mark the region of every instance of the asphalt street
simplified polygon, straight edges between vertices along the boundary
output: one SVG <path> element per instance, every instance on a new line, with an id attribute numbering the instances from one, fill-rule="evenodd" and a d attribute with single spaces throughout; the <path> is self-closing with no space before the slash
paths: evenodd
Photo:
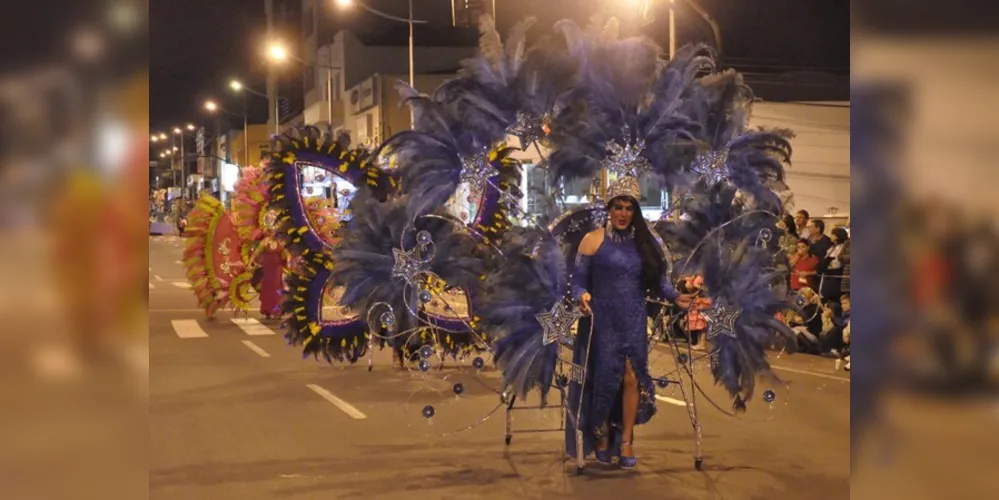
<path id="1" fill-rule="evenodd" d="M 635 449 L 641 462 L 634 472 L 591 463 L 581 476 L 562 457 L 562 432 L 516 433 L 508 447 L 504 443 L 504 415 L 496 392 L 498 372 L 450 363 L 427 374 L 392 368 L 388 351 L 374 354 L 374 369 L 369 372 L 366 361 L 350 367 L 301 358 L 300 348 L 287 346 L 278 322 L 264 320 L 254 309 L 247 320 L 223 311 L 207 321 L 184 281 L 180 237 L 149 237 L 149 355 L 150 499 L 406 499 L 511 498 L 844 499 L 850 496 L 849 373 L 835 370 L 831 360 L 810 356 L 776 356 L 772 363 L 787 386 L 762 380 L 747 413 L 730 418 L 697 393 L 695 401 L 702 430 L 703 471 L 694 470 L 694 434 L 683 395 L 675 385 L 660 390 L 659 413 L 650 423 L 637 429 Z M 559 426 L 558 410 L 514 412 L 514 429 L 549 429 Z M 728 398 L 713 384 L 705 362 L 694 372 L 707 396 L 729 411 Z M 670 349 L 658 345 L 651 358 L 653 376 L 664 374 L 675 366 Z M 430 403 L 437 412 L 431 420 L 424 419 L 420 411 Z M 759 394 L 772 389 L 777 399 L 768 405 Z M 460 381 L 466 390 L 459 398 L 450 389 Z"/>

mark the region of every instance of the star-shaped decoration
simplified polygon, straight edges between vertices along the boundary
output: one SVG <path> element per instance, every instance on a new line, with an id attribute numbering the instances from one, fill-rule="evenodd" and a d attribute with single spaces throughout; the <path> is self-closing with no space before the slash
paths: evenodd
<path id="1" fill-rule="evenodd" d="M 466 183 L 472 188 L 473 192 L 481 193 L 489 185 L 488 180 L 499 175 L 498 169 L 491 164 L 489 160 L 489 151 L 483 151 L 472 156 L 462 158 L 462 169 L 460 175 L 460 182 Z"/>
<path id="2" fill-rule="evenodd" d="M 509 191 L 512 191 L 509 187 L 508 189 L 499 191 L 500 195 L 499 199 L 499 203 L 505 206 L 508 210 L 512 211 L 519 207 L 520 199 Z"/>
<path id="3" fill-rule="evenodd" d="M 571 333 L 572 325 L 583 316 L 578 310 L 568 308 L 565 301 L 559 300 L 553 305 L 552 309 L 545 313 L 535 315 L 543 329 L 543 345 L 549 345 L 555 342 L 563 342 L 571 345 L 573 340 Z"/>
<path id="4" fill-rule="evenodd" d="M 651 171 L 651 165 L 646 158 L 641 155 L 645 148 L 645 142 L 642 138 L 634 142 L 630 141 L 630 127 L 624 126 L 623 137 L 629 138 L 623 145 L 615 140 L 608 141 L 605 146 L 608 156 L 601 161 L 602 166 L 615 173 L 619 176 L 630 176 L 638 178 L 642 174 Z"/>
<path id="5" fill-rule="evenodd" d="M 526 149 L 533 143 L 547 135 L 544 129 L 543 119 L 532 113 L 521 111 L 516 112 L 516 123 L 510 126 L 507 130 L 509 134 L 518 137 L 521 143 L 521 149 Z"/>
<path id="6" fill-rule="evenodd" d="M 715 184 L 726 180 L 730 177 L 731 172 L 727 165 L 729 150 L 726 148 L 719 151 L 711 151 L 699 157 L 692 167 L 692 171 L 703 178 L 711 184 Z"/>
<path id="7" fill-rule="evenodd" d="M 717 305 L 702 312 L 709 325 L 709 337 L 714 337 L 718 335 L 727 335 L 731 337 L 735 337 L 735 323 L 742 311 L 736 308 L 731 308 L 725 305 Z"/>
<path id="8" fill-rule="evenodd" d="M 394 264 L 392 270 L 392 278 L 400 278 L 411 284 L 416 282 L 417 275 L 424 271 L 424 264 L 419 258 L 418 250 L 414 249 L 408 252 L 397 248 L 393 248 Z"/>

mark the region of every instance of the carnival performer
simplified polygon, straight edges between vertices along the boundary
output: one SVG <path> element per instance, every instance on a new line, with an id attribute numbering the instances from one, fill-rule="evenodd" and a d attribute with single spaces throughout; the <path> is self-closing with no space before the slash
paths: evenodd
<path id="1" fill-rule="evenodd" d="M 653 382 L 648 369 L 647 308 L 646 297 L 650 295 L 673 302 L 681 308 L 689 308 L 693 295 L 679 295 L 665 277 L 667 268 L 640 210 L 638 200 L 640 193 L 637 179 L 628 177 L 610 187 L 607 226 L 588 233 L 583 239 L 578 250 L 573 281 L 573 293 L 584 312 L 592 316 L 593 327 L 588 356 L 588 369 L 592 382 L 584 387 L 580 427 L 584 433 L 584 451 L 594 449 L 598 461 L 609 464 L 616 455 L 622 468 L 633 468 L 638 464 L 633 448 L 634 426 L 647 423 L 656 411 Z"/>
<path id="2" fill-rule="evenodd" d="M 289 259 L 287 253 L 279 242 L 272 237 L 265 237 L 250 260 L 258 265 L 261 272 L 261 278 L 259 291 L 260 312 L 265 318 L 269 319 L 280 315 L 282 300 L 282 293 L 284 286 L 284 274 Z"/>

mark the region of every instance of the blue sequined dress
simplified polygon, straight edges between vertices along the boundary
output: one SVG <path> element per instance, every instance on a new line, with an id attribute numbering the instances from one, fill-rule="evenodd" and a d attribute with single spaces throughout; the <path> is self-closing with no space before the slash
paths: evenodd
<path id="1" fill-rule="evenodd" d="M 647 423 L 656 412 L 654 384 L 648 370 L 647 304 L 643 283 L 641 258 L 630 233 L 613 230 L 606 235 L 594 256 L 577 254 L 572 277 L 573 294 L 577 299 L 586 291 L 590 292 L 593 327 L 593 340 L 589 341 L 590 318 L 580 320 L 573 358 L 574 364 L 583 364 L 588 359 L 585 384 L 571 383 L 569 388 L 568 409 L 571 415 L 566 428 L 566 443 L 570 456 L 577 456 L 573 423 L 578 412 L 584 439 L 584 457 L 594 451 L 601 427 L 608 424 L 612 454 L 618 456 L 621 442 L 622 408 L 622 383 L 626 360 L 630 360 L 638 379 L 640 394 L 636 425 Z M 661 293 L 666 300 L 675 300 L 677 293 L 664 278 Z"/>

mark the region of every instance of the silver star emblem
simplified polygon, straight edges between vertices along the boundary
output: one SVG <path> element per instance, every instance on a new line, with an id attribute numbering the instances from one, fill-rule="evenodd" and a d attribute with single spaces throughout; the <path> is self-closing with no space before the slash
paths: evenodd
<path id="1" fill-rule="evenodd" d="M 533 114 L 522 111 L 516 112 L 516 123 L 512 125 L 508 128 L 508 133 L 519 138 L 521 143 L 521 149 L 525 149 L 539 139 L 545 136 L 541 118 Z"/>
<path id="2" fill-rule="evenodd" d="M 608 141 L 605 146 L 608 156 L 601 162 L 603 167 L 621 176 L 627 175 L 638 178 L 642 174 L 651 171 L 651 165 L 646 158 L 641 155 L 645 147 L 645 141 L 641 139 L 630 143 L 630 129 L 626 125 L 623 130 L 623 137 L 628 138 L 623 145 L 615 140 Z"/>
<path id="3" fill-rule="evenodd" d="M 709 336 L 714 337 L 720 334 L 727 335 L 731 337 L 735 337 L 735 323 L 741 313 L 741 309 L 736 309 L 723 305 L 719 305 L 701 312 L 709 324 Z"/>
<path id="4" fill-rule="evenodd" d="M 513 194 L 509 190 L 513 188 L 508 188 L 508 189 L 498 191 L 500 192 L 499 203 L 503 204 L 508 210 L 512 210 L 516 209 L 519 205 L 519 199 Z"/>
<path id="5" fill-rule="evenodd" d="M 393 248 L 394 264 L 392 270 L 392 278 L 401 278 L 410 284 L 414 283 L 418 274 L 424 271 L 423 264 L 420 260 L 416 249 L 407 252 L 397 248 Z"/>
<path id="6" fill-rule="evenodd" d="M 488 180 L 499 175 L 499 171 L 490 163 L 488 158 L 489 152 L 485 151 L 469 157 L 462 157 L 462 169 L 460 175 L 460 182 L 466 183 L 470 186 L 477 192 L 482 192 L 488 184 Z"/>
<path id="7" fill-rule="evenodd" d="M 571 345 L 573 340 L 571 334 L 571 329 L 573 325 L 582 315 L 578 310 L 567 308 L 565 301 L 559 300 L 553 306 L 551 310 L 545 313 L 535 315 L 543 329 L 542 335 L 544 345 L 549 345 L 555 342 L 561 342 Z"/>
<path id="8" fill-rule="evenodd" d="M 711 151 L 699 157 L 692 168 L 692 171 L 706 180 L 711 184 L 715 184 L 727 180 L 731 174 L 730 170 L 727 165 L 729 150 L 726 148 L 720 151 Z"/>

